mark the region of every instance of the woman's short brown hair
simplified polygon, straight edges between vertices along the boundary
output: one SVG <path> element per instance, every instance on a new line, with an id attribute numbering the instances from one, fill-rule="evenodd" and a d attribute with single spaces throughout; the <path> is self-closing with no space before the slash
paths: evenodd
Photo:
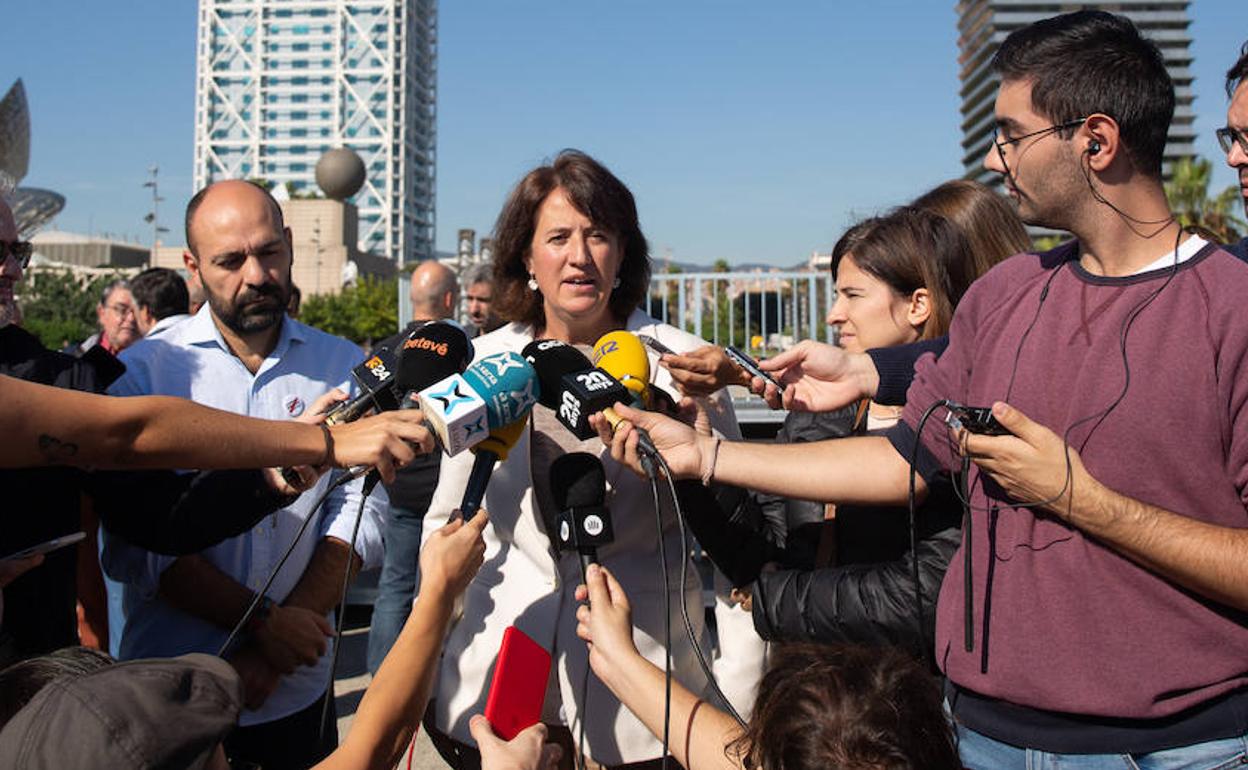
<path id="1" fill-rule="evenodd" d="M 854 264 L 860 269 L 887 284 L 898 296 L 908 297 L 920 288 L 928 289 L 932 309 L 921 334 L 921 339 L 931 339 L 947 333 L 955 307 L 975 277 L 969 245 L 959 228 L 943 217 L 926 210 L 902 206 L 883 216 L 866 219 L 848 229 L 833 248 L 831 268 L 834 276 L 841 261 L 851 253 Z"/>
<path id="2" fill-rule="evenodd" d="M 744 734 L 726 749 L 753 770 L 802 770 L 822 768 L 853 770 L 956 770 L 961 767 L 936 680 L 918 662 L 897 648 L 793 643 L 774 647 L 767 671 L 761 681 L 752 716 Z"/>
<path id="3" fill-rule="evenodd" d="M 609 307 L 616 320 L 622 323 L 642 301 L 649 289 L 650 267 L 648 244 L 640 228 L 634 198 L 628 188 L 603 165 L 582 151 L 568 149 L 560 152 L 552 163 L 538 167 L 526 174 L 511 192 L 499 216 L 494 229 L 495 261 L 494 271 L 496 311 L 502 319 L 537 326 L 544 320 L 543 304 L 540 293 L 527 289 L 529 274 L 524 264 L 532 243 L 541 205 L 554 190 L 563 189 L 574 207 L 598 226 L 619 237 L 624 253 L 618 274 L 620 282 L 610 296 Z"/>

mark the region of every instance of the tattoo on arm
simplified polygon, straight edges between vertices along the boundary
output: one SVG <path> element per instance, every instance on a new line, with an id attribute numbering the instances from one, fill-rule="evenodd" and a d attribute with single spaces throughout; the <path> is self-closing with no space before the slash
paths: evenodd
<path id="1" fill-rule="evenodd" d="M 46 434 L 41 434 L 38 439 L 39 448 L 45 459 L 50 464 L 54 464 L 68 460 L 77 455 L 78 445 L 72 442 L 64 442 L 57 438 Z"/>

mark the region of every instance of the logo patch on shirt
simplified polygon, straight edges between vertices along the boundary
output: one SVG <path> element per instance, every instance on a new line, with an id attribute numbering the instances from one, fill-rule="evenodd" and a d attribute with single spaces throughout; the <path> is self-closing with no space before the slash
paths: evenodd
<path id="1" fill-rule="evenodd" d="M 297 395 L 289 395 L 284 401 L 284 407 L 288 415 L 292 418 L 297 418 L 305 411 L 305 403 L 301 397 Z"/>

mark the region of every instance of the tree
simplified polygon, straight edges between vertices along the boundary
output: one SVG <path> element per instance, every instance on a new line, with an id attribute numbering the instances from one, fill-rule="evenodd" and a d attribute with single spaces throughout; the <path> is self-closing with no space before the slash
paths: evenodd
<path id="1" fill-rule="evenodd" d="M 22 327 L 38 337 L 45 346 L 54 350 L 60 349 L 66 342 L 78 342 L 90 336 L 97 328 L 96 307 L 104 287 L 122 276 L 118 274 L 102 274 L 90 279 L 83 279 L 69 270 L 52 268 L 33 268 L 18 286 L 23 319 Z"/>
<path id="2" fill-rule="evenodd" d="M 344 287 L 340 293 L 315 295 L 305 299 L 300 312 L 300 321 L 332 334 L 344 337 L 360 344 L 367 344 L 395 333 L 398 329 L 397 280 L 383 280 L 365 275 L 354 286 Z"/>
<path id="3" fill-rule="evenodd" d="M 1171 208 L 1180 224 L 1205 230 L 1217 241 L 1223 243 L 1233 243 L 1240 239 L 1246 223 L 1234 215 L 1239 197 L 1239 189 L 1233 185 L 1213 197 L 1208 197 L 1212 176 L 1212 163 L 1205 158 L 1182 158 L 1171 167 L 1171 180 L 1165 184 L 1165 191 Z"/>

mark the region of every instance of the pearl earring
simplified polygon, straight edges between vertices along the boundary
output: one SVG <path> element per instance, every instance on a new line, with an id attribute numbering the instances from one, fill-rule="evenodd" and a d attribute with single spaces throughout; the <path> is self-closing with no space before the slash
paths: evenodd
<path id="1" fill-rule="evenodd" d="M 534 275 L 530 274 L 529 280 L 527 282 L 527 286 L 529 290 L 534 292 L 538 291 L 539 287 Z"/>

